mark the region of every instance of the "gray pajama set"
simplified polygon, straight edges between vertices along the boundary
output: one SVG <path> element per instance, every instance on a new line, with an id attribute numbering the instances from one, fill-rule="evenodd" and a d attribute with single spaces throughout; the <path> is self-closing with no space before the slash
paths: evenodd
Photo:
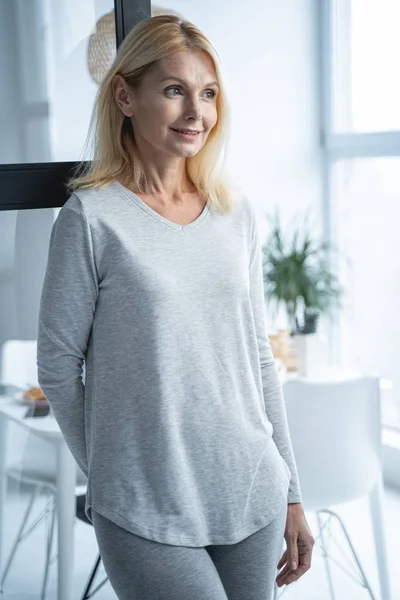
<path id="1" fill-rule="evenodd" d="M 253 206 L 243 194 L 235 200 L 232 212 L 222 215 L 207 205 L 197 219 L 183 226 L 164 218 L 116 180 L 105 188 L 76 190 L 62 207 L 52 229 L 39 313 L 37 362 L 39 382 L 75 459 L 88 478 L 86 514 L 93 523 L 105 567 L 119 599 L 162 600 L 267 600 L 277 573 L 276 566 L 282 547 L 287 504 L 302 501 L 298 475 L 290 439 L 282 391 L 267 335 L 260 239 Z"/>

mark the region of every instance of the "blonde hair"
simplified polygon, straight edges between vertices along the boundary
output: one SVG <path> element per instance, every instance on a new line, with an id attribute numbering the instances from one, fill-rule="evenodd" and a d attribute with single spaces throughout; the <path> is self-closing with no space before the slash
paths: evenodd
<path id="1" fill-rule="evenodd" d="M 191 23 L 174 14 L 163 14 L 149 18 L 138 23 L 124 39 L 112 64 L 100 84 L 95 100 L 85 145 L 86 153 L 93 144 L 93 160 L 89 162 L 80 161 L 67 184 L 71 192 L 79 188 L 104 187 L 114 180 L 128 177 L 137 193 L 146 192 L 146 179 L 142 161 L 135 143 L 131 120 L 122 113 L 115 100 L 112 85 L 113 77 L 118 74 L 122 75 L 130 86 L 134 87 L 138 86 L 142 78 L 152 67 L 154 63 L 169 54 L 179 51 L 189 49 L 201 50 L 207 53 L 213 61 L 220 89 L 217 95 L 217 123 L 211 131 L 203 147 L 195 156 L 186 158 L 186 172 L 189 179 L 201 195 L 208 200 L 212 207 L 224 214 L 232 209 L 232 200 L 239 188 L 225 168 L 228 140 L 230 133 L 230 110 L 224 87 L 218 53 L 204 34 Z"/>

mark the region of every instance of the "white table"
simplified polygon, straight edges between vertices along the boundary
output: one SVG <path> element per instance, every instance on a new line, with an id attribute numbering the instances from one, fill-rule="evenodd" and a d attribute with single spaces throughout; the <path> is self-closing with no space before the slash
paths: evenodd
<path id="1" fill-rule="evenodd" d="M 7 478 L 5 467 L 6 463 L 6 455 L 8 422 L 13 421 L 25 428 L 32 434 L 55 444 L 57 455 L 57 486 L 56 501 L 58 532 L 58 587 L 57 600 L 73 600 L 74 542 L 74 527 L 76 508 L 75 488 L 76 484 L 76 463 L 63 437 L 54 416 L 24 418 L 28 407 L 11 398 L 1 397 L 0 402 L 0 570 L 3 561 L 2 550 L 4 531 L 4 510 L 6 498 Z"/>

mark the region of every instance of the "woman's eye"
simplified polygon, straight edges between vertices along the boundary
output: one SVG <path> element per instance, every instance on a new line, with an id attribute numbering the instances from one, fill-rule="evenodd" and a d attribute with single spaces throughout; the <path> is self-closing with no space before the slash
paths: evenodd
<path id="1" fill-rule="evenodd" d="M 174 87 L 167 88 L 166 93 L 169 95 L 175 96 L 177 94 L 172 93 L 172 94 L 168 93 L 176 90 L 179 92 L 177 93 L 181 93 L 180 87 L 176 86 L 172 86 Z M 209 94 L 211 94 L 207 97 L 210 99 L 213 99 L 216 95 L 216 93 L 212 90 L 208 90 L 204 93 Z"/>
<path id="2" fill-rule="evenodd" d="M 176 86 L 169 88 L 166 90 L 167 93 L 173 90 L 178 90 L 179 92 L 179 88 Z M 176 94 L 171 94 L 174 95 Z"/>

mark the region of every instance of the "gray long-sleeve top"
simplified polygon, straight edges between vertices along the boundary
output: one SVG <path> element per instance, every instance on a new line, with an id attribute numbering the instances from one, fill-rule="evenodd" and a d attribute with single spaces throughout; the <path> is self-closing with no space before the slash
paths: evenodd
<path id="1" fill-rule="evenodd" d="M 183 227 L 158 214 L 134 193 L 115 181 L 104 189 L 79 189 L 69 197 L 53 225 L 39 313 L 37 364 L 39 381 L 72 454 L 88 479 L 86 513 L 90 520 L 92 508 L 125 529 L 146 538 L 168 544 L 195 546 L 236 543 L 268 524 L 277 514 L 283 502 L 302 502 L 301 491 L 288 428 L 282 391 L 267 335 L 260 241 L 254 209 L 245 196 L 235 203 L 232 213 L 221 215 L 208 204 L 197 219 Z"/>

